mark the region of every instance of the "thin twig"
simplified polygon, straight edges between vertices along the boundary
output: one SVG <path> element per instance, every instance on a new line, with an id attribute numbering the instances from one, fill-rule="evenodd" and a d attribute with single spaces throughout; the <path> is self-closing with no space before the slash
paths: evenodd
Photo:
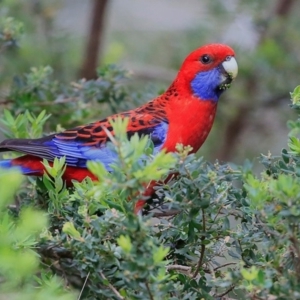
<path id="1" fill-rule="evenodd" d="M 118 299 L 124 300 L 125 298 L 122 296 L 121 295 L 113 285 L 109 283 L 108 279 L 105 276 L 102 272 L 99 272 L 101 277 L 102 277 L 102 279 L 107 281 L 107 285 L 115 295 L 116 295 Z"/>
<path id="2" fill-rule="evenodd" d="M 205 250 L 205 244 L 202 243 L 201 246 L 201 248 L 200 257 L 195 271 L 192 278 L 195 278 L 198 274 L 203 262 Z M 205 234 L 206 230 L 205 213 L 204 209 L 202 209 L 202 215 L 203 231 Z M 203 242 L 205 240 L 205 236 L 204 235 L 201 237 L 201 241 Z"/>
<path id="3" fill-rule="evenodd" d="M 267 224 L 265 224 L 260 221 L 261 222 L 256 222 L 255 225 L 260 226 L 261 226 L 264 233 L 268 236 L 270 235 L 277 238 L 279 238 L 282 236 L 279 233 L 273 230 L 272 230 L 265 225 Z M 257 219 L 259 220 L 258 217 Z"/>
<path id="4" fill-rule="evenodd" d="M 157 223 L 152 226 L 157 227 L 161 227 L 159 228 L 160 232 L 162 232 L 168 230 L 172 229 L 170 228 L 177 229 L 177 227 L 170 224 L 171 223 L 166 224 L 162 223 Z M 160 228 L 163 227 L 165 228 Z"/>
<path id="5" fill-rule="evenodd" d="M 80 300 L 81 297 L 84 289 L 85 287 L 90 274 L 90 271 L 87 275 L 81 290 L 79 295 L 77 299 L 78 300 Z"/>
<path id="6" fill-rule="evenodd" d="M 118 142 L 113 135 L 107 128 L 106 126 L 102 125 L 100 125 L 102 129 L 106 134 L 112 143 L 117 147 L 119 146 L 119 143 Z"/>
<path id="7" fill-rule="evenodd" d="M 215 268 L 214 267 L 214 271 L 215 271 L 221 268 L 231 265 L 235 265 L 238 263 L 230 262 L 232 263 L 227 263 L 223 265 L 219 266 Z"/>
<path id="8" fill-rule="evenodd" d="M 193 278 L 195 278 L 198 274 L 203 262 L 204 255 L 205 249 L 205 245 L 203 244 L 202 243 L 201 248 L 200 257 L 195 271 L 193 275 Z M 201 239 L 202 240 L 204 240 L 203 236 Z"/>
<path id="9" fill-rule="evenodd" d="M 211 274 L 212 279 L 215 280 L 216 278 L 215 272 L 213 268 L 211 263 L 208 263 L 207 266 L 206 270 L 205 268 L 204 271 L 205 272 L 209 274 Z"/>
<path id="10" fill-rule="evenodd" d="M 181 210 L 169 210 L 171 211 L 157 212 L 153 213 L 153 217 L 158 217 L 156 218 L 171 216 L 175 216 L 181 212 Z"/>
<path id="11" fill-rule="evenodd" d="M 5 105 L 13 102 L 13 100 L 2 100 L 4 101 L 0 101 L 0 105 Z"/>
<path id="12" fill-rule="evenodd" d="M 150 299 L 150 300 L 154 300 L 154 298 L 149 287 L 149 286 L 148 282 L 145 283 Z"/>
<path id="13" fill-rule="evenodd" d="M 299 261 L 300 255 L 300 251 L 299 242 L 297 238 L 294 235 L 289 238 L 289 239 L 292 244 L 293 251 L 297 252 L 296 253 L 297 258 L 295 262 L 296 277 L 300 280 L 300 265 Z"/>
<path id="14" fill-rule="evenodd" d="M 222 205 L 221 205 L 218 210 L 217 213 L 214 218 L 212 224 L 209 228 L 209 230 L 210 230 L 213 224 L 221 212 L 221 210 L 222 210 L 224 206 Z"/>
<path id="15" fill-rule="evenodd" d="M 232 286 L 227 290 L 224 292 L 220 294 L 214 295 L 215 298 L 220 298 L 224 296 L 230 292 L 236 287 L 234 285 Z"/>
<path id="16" fill-rule="evenodd" d="M 192 277 L 191 270 L 192 268 L 187 266 L 179 265 L 170 265 L 166 266 L 166 268 L 167 271 L 173 270 L 177 271 L 190 277 Z"/>
<path id="17" fill-rule="evenodd" d="M 264 300 L 264 298 L 259 297 L 259 296 L 255 294 L 251 296 L 251 299 L 258 300 Z M 267 299 L 269 299 L 268 297 Z M 276 298 L 275 297 L 275 299 L 276 299 Z"/>

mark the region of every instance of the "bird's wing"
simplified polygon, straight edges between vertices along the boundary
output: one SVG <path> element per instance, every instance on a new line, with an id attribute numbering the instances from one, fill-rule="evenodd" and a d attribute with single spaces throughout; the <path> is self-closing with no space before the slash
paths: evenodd
<path id="1" fill-rule="evenodd" d="M 83 126 L 79 126 L 70 130 L 63 131 L 63 132 L 38 139 L 11 139 L 3 141 L 0 145 L 0 152 L 10 150 L 16 151 L 28 154 L 52 161 L 57 157 L 61 157 L 65 156 L 67 165 L 85 168 L 88 160 L 93 160 L 102 162 L 108 168 L 111 163 L 116 159 L 116 153 L 106 144 L 110 140 L 107 134 L 108 130 L 113 137 L 114 135 L 113 129 L 108 119 L 103 120 Z M 148 135 L 154 144 L 154 151 L 156 152 L 160 150 L 166 138 L 168 127 L 168 123 L 167 119 L 161 117 L 157 118 L 152 114 L 144 113 L 136 113 L 134 111 L 121 114 L 118 116 L 129 117 L 129 123 L 127 129 L 127 134 L 129 138 L 136 133 L 140 136 Z M 112 119 L 118 115 L 114 115 Z"/>

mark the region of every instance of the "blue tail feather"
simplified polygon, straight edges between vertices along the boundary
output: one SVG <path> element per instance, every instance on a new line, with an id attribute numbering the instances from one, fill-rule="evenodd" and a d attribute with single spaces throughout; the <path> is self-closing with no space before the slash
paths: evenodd
<path id="1" fill-rule="evenodd" d="M 3 160 L 1 161 L 0 162 L 0 168 L 7 169 L 13 168 L 12 167 L 11 160 Z"/>
<path id="2" fill-rule="evenodd" d="M 33 173 L 34 173 L 31 169 L 24 167 L 20 166 L 16 166 L 12 164 L 12 160 L 1 160 L 0 163 L 0 168 L 5 169 L 18 168 L 21 172 L 21 173 L 25 175 L 29 175 Z"/>

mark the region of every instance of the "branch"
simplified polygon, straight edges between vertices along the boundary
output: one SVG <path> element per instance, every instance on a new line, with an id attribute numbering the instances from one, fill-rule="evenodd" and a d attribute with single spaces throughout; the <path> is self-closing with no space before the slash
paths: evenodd
<path id="1" fill-rule="evenodd" d="M 276 15 L 281 16 L 285 16 L 289 13 L 291 8 L 295 1 L 296 0 L 282 0 L 278 2 L 276 10 Z"/>
<path id="2" fill-rule="evenodd" d="M 148 282 L 145 283 L 150 299 L 150 300 L 154 300 L 154 298 L 149 287 L 149 286 Z"/>
<path id="3" fill-rule="evenodd" d="M 235 115 L 227 126 L 224 134 L 225 138 L 224 140 L 224 144 L 221 148 L 220 153 L 218 153 L 218 157 L 222 160 L 226 161 L 229 160 L 238 141 L 238 138 L 244 129 L 247 123 L 248 118 L 252 112 L 257 106 L 257 94 L 257 90 L 259 87 L 259 83 L 256 78 L 256 74 L 254 71 L 250 76 L 248 80 L 246 88 L 248 92 L 248 101 L 242 104 L 238 107 Z M 276 8 L 273 13 L 273 15 L 268 19 L 272 20 L 277 17 L 283 18 L 288 16 L 288 14 L 292 11 L 292 7 L 296 0 L 278 0 Z M 268 23 L 260 34 L 258 46 L 264 43 L 264 41 L 269 37 L 267 36 L 268 30 Z"/>
<path id="4" fill-rule="evenodd" d="M 60 244 L 53 244 L 55 245 L 47 246 L 43 245 L 38 248 L 38 253 L 47 258 L 58 259 L 68 258 L 69 259 L 73 259 L 73 256 L 71 251 L 65 248 L 60 246 Z"/>
<path id="5" fill-rule="evenodd" d="M 157 217 L 157 218 L 170 216 L 174 216 L 180 213 L 182 211 L 180 210 L 170 210 L 168 211 L 154 212 L 153 215 L 153 217 Z"/>
<path id="6" fill-rule="evenodd" d="M 195 271 L 192 278 L 195 278 L 198 274 L 203 262 L 205 250 L 205 244 L 201 243 L 201 248 L 200 257 Z M 203 230 L 204 234 L 206 232 L 206 228 L 205 213 L 204 209 L 202 209 L 202 216 Z M 201 241 L 203 242 L 205 240 L 205 236 L 204 235 L 201 237 Z"/>
<path id="7" fill-rule="evenodd" d="M 221 298 L 230 292 L 236 287 L 234 285 L 232 286 L 227 290 L 223 293 L 215 295 L 213 296 L 216 298 Z"/>
<path id="8" fill-rule="evenodd" d="M 8 100 L 4 100 L 0 101 L 0 105 L 5 105 L 13 102 L 13 100 L 7 99 Z"/>
<path id="9" fill-rule="evenodd" d="M 295 263 L 296 277 L 300 280 L 300 249 L 299 242 L 297 238 L 293 235 L 289 238 L 289 239 L 292 244 L 293 248 L 296 253 L 296 255 L 298 262 L 296 260 Z"/>
<path id="10" fill-rule="evenodd" d="M 94 0 L 93 2 L 91 21 L 88 39 L 87 45 L 85 51 L 85 55 L 80 74 L 79 76 L 87 79 L 91 79 L 96 77 L 96 70 L 98 62 L 99 53 L 99 49 L 101 49 L 101 41 L 104 28 L 104 18 L 108 0 Z"/>
<path id="11" fill-rule="evenodd" d="M 113 285 L 110 284 L 108 280 L 102 272 L 100 271 L 99 273 L 103 280 L 104 280 L 108 283 L 106 284 L 112 292 L 116 295 L 118 299 L 124 300 L 125 298 L 122 296 L 121 295 L 116 289 Z"/>
<path id="12" fill-rule="evenodd" d="M 219 266 L 215 268 L 214 267 L 214 271 L 216 271 L 221 268 L 231 265 L 235 265 L 238 263 L 230 262 L 232 263 L 227 263 L 223 265 Z"/>
<path id="13" fill-rule="evenodd" d="M 179 272 L 184 274 L 190 277 L 194 276 L 191 273 L 191 267 L 180 265 L 170 265 L 166 266 L 166 268 L 167 271 L 174 270 L 179 271 Z"/>
<path id="14" fill-rule="evenodd" d="M 81 290 L 79 295 L 77 299 L 78 300 L 80 300 L 81 297 L 84 289 L 85 287 L 90 274 L 90 271 L 87 275 Z"/>

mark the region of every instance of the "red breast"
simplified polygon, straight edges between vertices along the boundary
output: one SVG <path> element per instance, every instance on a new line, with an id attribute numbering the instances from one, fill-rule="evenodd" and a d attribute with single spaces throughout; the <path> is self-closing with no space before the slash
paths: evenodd
<path id="1" fill-rule="evenodd" d="M 197 152 L 206 139 L 212 127 L 214 121 L 217 105 L 217 103 L 213 101 L 200 101 L 197 99 L 190 99 L 185 101 L 186 105 L 178 107 L 170 105 L 171 106 L 166 107 L 169 124 L 167 138 L 163 147 L 169 151 L 175 151 L 177 143 L 181 143 L 186 146 L 189 145 L 194 148 L 192 152 Z"/>

